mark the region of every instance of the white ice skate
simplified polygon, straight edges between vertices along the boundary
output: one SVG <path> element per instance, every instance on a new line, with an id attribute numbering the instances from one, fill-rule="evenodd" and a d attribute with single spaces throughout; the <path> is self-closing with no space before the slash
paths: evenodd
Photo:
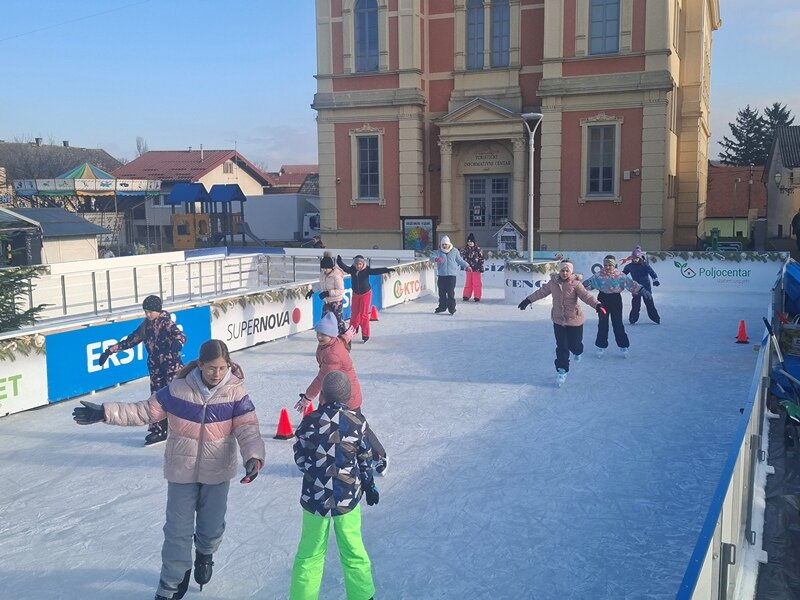
<path id="1" fill-rule="evenodd" d="M 598 358 L 602 358 L 604 354 L 605 350 L 604 348 L 597 348 L 596 350 L 596 354 Z"/>
<path id="2" fill-rule="evenodd" d="M 557 376 L 556 383 L 558 387 L 560 387 L 565 383 L 567 375 L 566 371 L 563 369 L 558 369 L 557 372 Z"/>
<path id="3" fill-rule="evenodd" d="M 623 358 L 627 359 L 629 356 L 629 348 L 625 347 L 627 348 L 620 348 Z"/>
<path id="4" fill-rule="evenodd" d="M 582 357 L 582 355 L 580 354 L 572 354 L 572 358 L 576 363 L 581 361 Z"/>

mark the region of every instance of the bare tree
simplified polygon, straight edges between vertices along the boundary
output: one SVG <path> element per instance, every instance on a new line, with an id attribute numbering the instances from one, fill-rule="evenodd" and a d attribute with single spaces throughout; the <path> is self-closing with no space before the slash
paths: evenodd
<path id="1" fill-rule="evenodd" d="M 137 136 L 136 141 L 136 156 L 138 157 L 149 151 L 148 145 L 145 139 L 141 136 Z"/>

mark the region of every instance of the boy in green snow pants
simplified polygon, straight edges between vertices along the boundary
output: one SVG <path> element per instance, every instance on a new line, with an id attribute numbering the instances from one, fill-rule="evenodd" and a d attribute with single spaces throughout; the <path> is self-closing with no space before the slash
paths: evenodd
<path id="1" fill-rule="evenodd" d="M 365 434 L 368 426 L 363 415 L 346 408 L 351 394 L 349 378 L 342 371 L 332 371 L 326 375 L 323 381 L 319 407 L 305 416 L 297 430 L 294 448 L 295 462 L 304 474 L 301 501 L 303 512 L 302 534 L 292 572 L 290 600 L 315 600 L 319 597 L 331 520 L 333 524 L 344 574 L 347 600 L 369 600 L 374 596 L 375 588 L 371 571 L 371 564 L 362 540 L 360 500 L 363 493 L 369 505 L 378 504 L 379 495 L 373 479 L 371 467 L 371 450 Z"/>

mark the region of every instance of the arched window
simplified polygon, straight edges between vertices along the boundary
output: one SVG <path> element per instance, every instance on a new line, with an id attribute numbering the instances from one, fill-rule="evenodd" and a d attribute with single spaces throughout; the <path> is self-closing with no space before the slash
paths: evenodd
<path id="1" fill-rule="evenodd" d="M 378 10 L 377 0 L 357 0 L 354 12 L 355 20 L 355 72 L 371 72 L 379 70 Z"/>
<path id="2" fill-rule="evenodd" d="M 484 68 L 484 6 L 482 0 L 469 0 L 467 4 L 467 30 L 466 41 L 467 69 L 478 70 Z"/>
<path id="3" fill-rule="evenodd" d="M 491 7 L 491 67 L 507 67 L 509 63 L 510 29 L 510 12 L 508 0 L 493 0 Z"/>

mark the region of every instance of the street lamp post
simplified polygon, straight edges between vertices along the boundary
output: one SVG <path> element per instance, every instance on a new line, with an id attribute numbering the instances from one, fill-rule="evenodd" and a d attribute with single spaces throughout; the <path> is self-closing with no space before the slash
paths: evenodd
<path id="1" fill-rule="evenodd" d="M 542 113 L 523 113 L 521 116 L 528 132 L 529 140 L 529 175 L 528 208 L 528 261 L 532 260 L 533 256 L 534 224 L 534 139 L 535 133 L 542 121 L 543 117 Z M 535 122 L 532 129 L 530 125 L 530 120 Z"/>

